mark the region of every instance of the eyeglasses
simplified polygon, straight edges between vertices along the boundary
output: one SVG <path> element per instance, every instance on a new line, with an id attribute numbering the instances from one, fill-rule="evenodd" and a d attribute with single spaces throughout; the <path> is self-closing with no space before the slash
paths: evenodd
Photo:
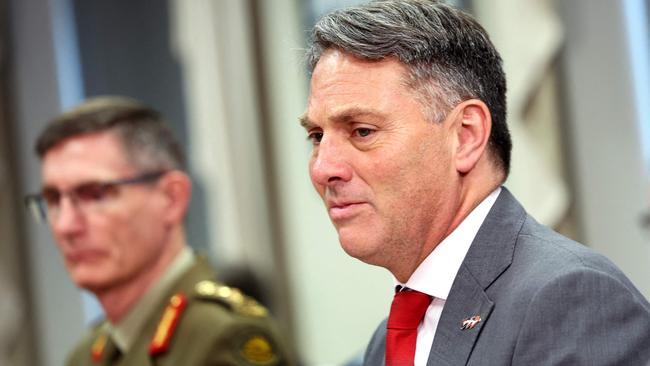
<path id="1" fill-rule="evenodd" d="M 61 191 L 55 188 L 47 187 L 40 193 L 28 195 L 24 197 L 24 202 L 27 208 L 38 222 L 45 222 L 48 218 L 53 218 L 59 215 L 62 197 L 68 196 L 73 204 L 77 207 L 82 209 L 97 205 L 107 200 L 109 196 L 114 196 L 118 191 L 118 186 L 148 183 L 156 180 L 163 176 L 168 171 L 157 171 L 142 174 L 132 177 L 116 180 L 100 182 L 89 182 L 83 183 L 69 190 Z"/>

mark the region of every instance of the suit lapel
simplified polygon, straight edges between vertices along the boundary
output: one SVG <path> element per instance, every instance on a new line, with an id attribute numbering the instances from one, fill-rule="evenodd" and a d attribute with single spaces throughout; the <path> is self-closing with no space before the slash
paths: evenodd
<path id="1" fill-rule="evenodd" d="M 488 318 L 494 305 L 466 268 L 461 267 L 458 273 L 451 292 L 445 304 L 435 335 L 434 341 L 429 356 L 428 365 L 464 365 L 484 324 Z M 473 329 L 461 330 L 462 321 L 474 316 L 480 316 L 481 320 Z"/>
<path id="2" fill-rule="evenodd" d="M 436 332 L 427 365 L 465 365 L 480 334 L 481 330 L 488 320 L 494 304 L 485 291 L 512 263 L 516 239 L 526 217 L 524 210 L 506 188 L 503 189 L 478 232 L 457 274 L 446 302 Z M 473 329 L 461 330 L 463 320 L 479 315 L 481 320 Z"/>

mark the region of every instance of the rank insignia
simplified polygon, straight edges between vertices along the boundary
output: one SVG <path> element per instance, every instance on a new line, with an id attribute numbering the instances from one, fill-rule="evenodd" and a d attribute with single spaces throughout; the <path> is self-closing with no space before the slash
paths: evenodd
<path id="1" fill-rule="evenodd" d="M 461 330 L 470 330 L 476 327 L 482 320 L 480 316 L 481 315 L 476 315 L 469 318 L 465 319 L 461 322 Z"/>
<path id="2" fill-rule="evenodd" d="M 255 335 L 246 340 L 241 347 L 240 352 L 243 358 L 248 362 L 255 365 L 269 365 L 277 360 L 277 357 L 270 342 L 266 337 L 259 335 Z"/>
<path id="3" fill-rule="evenodd" d="M 100 363 L 102 360 L 103 353 L 107 342 L 107 335 L 105 334 L 101 334 L 94 342 L 91 348 L 91 357 L 92 361 L 96 363 Z"/>
<path id="4" fill-rule="evenodd" d="M 239 289 L 227 286 L 211 281 L 206 280 L 200 282 L 195 285 L 195 289 L 199 297 L 213 299 L 226 305 L 236 312 L 245 316 L 260 317 L 264 317 L 268 315 L 268 312 L 266 308 L 253 299 L 243 294 Z"/>
<path id="5" fill-rule="evenodd" d="M 164 312 L 162 317 L 157 327 L 149 347 L 149 354 L 153 356 L 164 352 L 168 349 L 170 341 L 173 335 L 174 331 L 187 304 L 187 298 L 184 294 L 180 293 L 171 297 L 170 301 Z"/>

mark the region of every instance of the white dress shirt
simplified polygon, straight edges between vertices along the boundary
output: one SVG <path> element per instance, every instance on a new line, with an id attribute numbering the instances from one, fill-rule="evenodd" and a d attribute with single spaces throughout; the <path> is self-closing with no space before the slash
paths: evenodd
<path id="1" fill-rule="evenodd" d="M 433 300 L 427 310 L 424 318 L 418 328 L 414 366 L 425 366 L 427 362 L 435 334 L 442 311 L 457 273 L 478 231 L 501 191 L 500 186 L 481 202 L 458 226 L 454 231 L 441 242 L 417 268 L 405 285 L 396 280 L 396 284 L 433 296 Z"/>

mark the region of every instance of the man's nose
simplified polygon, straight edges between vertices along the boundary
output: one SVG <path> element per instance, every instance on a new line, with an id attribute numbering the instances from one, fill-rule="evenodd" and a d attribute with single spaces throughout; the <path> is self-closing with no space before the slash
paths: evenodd
<path id="1" fill-rule="evenodd" d="M 83 222 L 83 218 L 79 208 L 75 202 L 69 197 L 61 197 L 58 207 L 54 210 L 50 210 L 48 214 L 50 217 L 52 229 L 58 234 L 63 235 L 68 235 L 77 232 L 82 228 Z"/>
<path id="2" fill-rule="evenodd" d="M 343 143 L 336 140 L 324 137 L 314 152 L 310 165 L 310 174 L 312 181 L 315 185 L 326 186 L 330 186 L 351 180 L 353 175 L 353 170 L 349 162 L 348 152 Z"/>

